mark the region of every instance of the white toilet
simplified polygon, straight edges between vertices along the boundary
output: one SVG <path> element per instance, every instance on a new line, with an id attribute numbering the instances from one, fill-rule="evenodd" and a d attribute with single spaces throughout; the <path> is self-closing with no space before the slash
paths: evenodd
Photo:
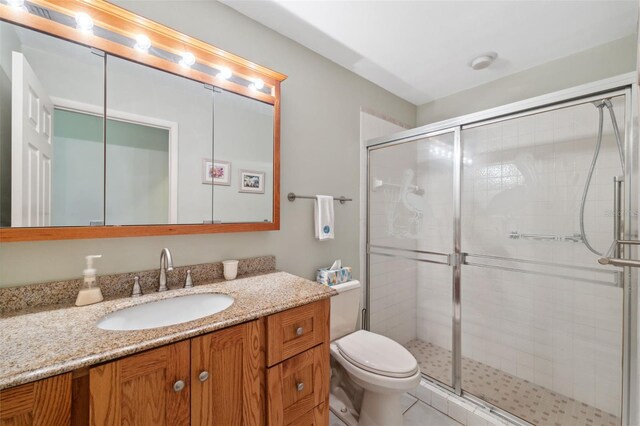
<path id="1" fill-rule="evenodd" d="M 331 287 L 340 293 L 331 299 L 331 341 L 330 348 L 333 364 L 337 363 L 341 368 L 332 368 L 331 399 L 331 406 L 339 417 L 351 425 L 356 424 L 360 426 L 377 426 L 402 425 L 401 397 L 405 392 L 415 389 L 420 382 L 421 374 L 416 360 L 411 353 L 398 343 L 386 337 L 364 330 L 355 331 L 358 316 L 360 312 L 361 285 L 359 281 L 352 281 Z M 356 388 L 361 388 L 361 399 L 353 397 L 354 392 L 346 392 L 346 388 L 353 388 L 354 383 Z"/>

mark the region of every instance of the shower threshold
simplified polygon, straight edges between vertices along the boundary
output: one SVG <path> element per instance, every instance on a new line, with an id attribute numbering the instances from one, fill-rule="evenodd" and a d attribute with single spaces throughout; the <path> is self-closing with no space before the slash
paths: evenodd
<path id="1" fill-rule="evenodd" d="M 462 357 L 463 390 L 532 424 L 544 426 L 561 426 L 578 425 L 601 426 L 620 426 L 621 422 L 619 417 L 525 380 L 509 374 L 483 363 Z M 404 345 L 417 359 L 423 374 L 443 383 L 449 383 L 451 379 L 451 351 L 431 343 L 416 339 Z"/>

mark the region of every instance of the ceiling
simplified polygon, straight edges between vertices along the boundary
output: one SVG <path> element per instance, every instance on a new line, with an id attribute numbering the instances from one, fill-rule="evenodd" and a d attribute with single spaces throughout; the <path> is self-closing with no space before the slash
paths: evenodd
<path id="1" fill-rule="evenodd" d="M 638 1 L 597 0 L 583 1 L 576 0 L 430 1 L 377 0 L 219 0 L 238 11 L 288 37 L 414 104 L 419 105 L 587 49 L 634 34 L 637 27 Z M 498 59 L 487 69 L 475 71 L 468 65 L 475 56 L 492 51 L 498 53 Z"/>

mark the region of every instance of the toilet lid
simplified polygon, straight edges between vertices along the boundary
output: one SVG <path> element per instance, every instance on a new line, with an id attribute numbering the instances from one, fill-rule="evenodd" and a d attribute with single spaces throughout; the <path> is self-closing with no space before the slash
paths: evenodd
<path id="1" fill-rule="evenodd" d="M 350 362 L 365 370 L 378 374 L 391 377 L 408 377 L 414 374 L 418 371 L 418 365 L 414 356 L 406 349 L 396 342 L 384 336 L 369 332 L 364 330 L 360 330 L 350 334 L 336 341 L 336 345 L 341 354 Z"/>

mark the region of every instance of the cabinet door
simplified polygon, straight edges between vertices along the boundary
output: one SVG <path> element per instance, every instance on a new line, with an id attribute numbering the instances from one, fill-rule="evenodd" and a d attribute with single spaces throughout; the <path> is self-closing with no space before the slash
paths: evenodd
<path id="1" fill-rule="evenodd" d="M 0 425 L 4 426 L 15 425 L 32 425 L 36 426 L 55 425 L 69 425 L 71 421 L 71 387 L 72 381 L 71 372 L 0 391 Z"/>
<path id="2" fill-rule="evenodd" d="M 92 425 L 138 425 L 171 426 L 188 425 L 190 418 L 189 408 L 190 398 L 190 345 L 188 340 L 148 351 L 95 367 L 90 369 L 90 419 Z"/>
<path id="3" fill-rule="evenodd" d="M 264 395 L 265 391 L 264 378 L 265 365 L 264 322 L 260 319 L 192 339 L 192 355 L 191 380 L 193 384 L 191 409 L 192 425 L 262 425 L 264 421 Z"/>

